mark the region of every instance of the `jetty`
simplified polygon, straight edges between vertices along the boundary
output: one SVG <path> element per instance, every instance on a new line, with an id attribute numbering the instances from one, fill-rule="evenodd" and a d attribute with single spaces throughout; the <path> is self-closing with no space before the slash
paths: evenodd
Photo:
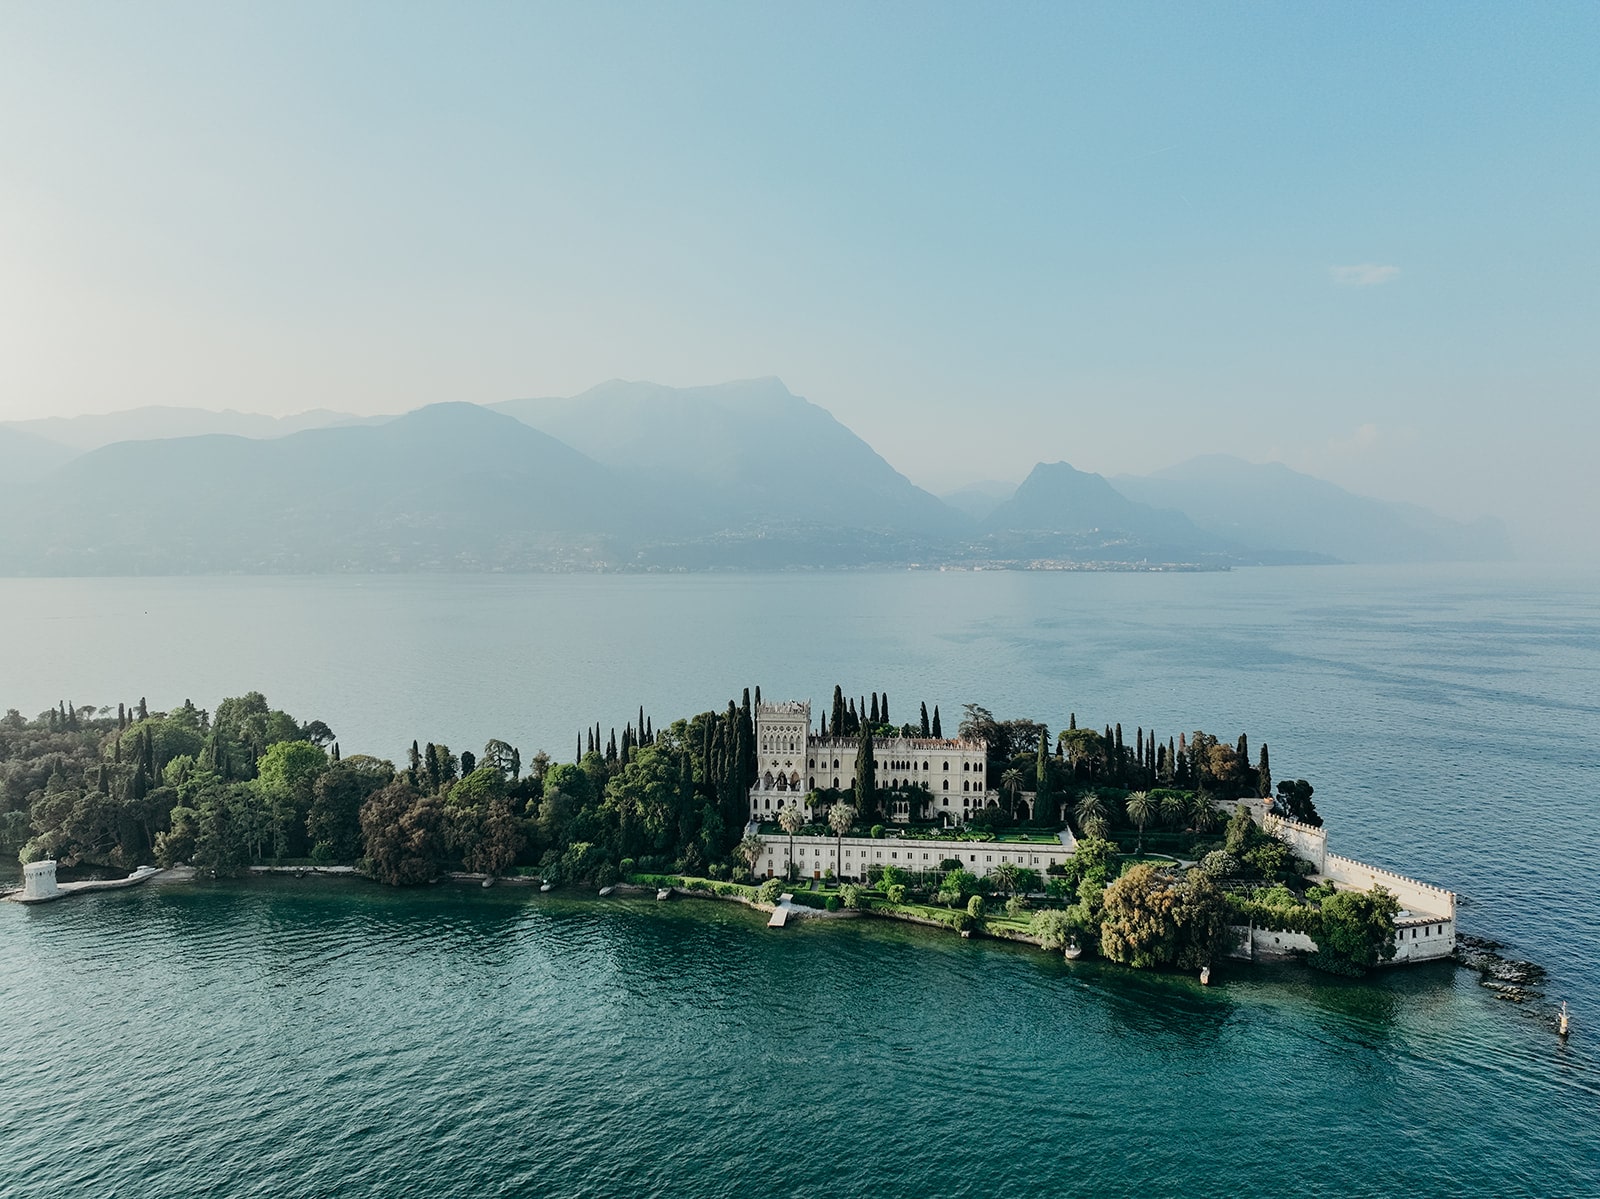
<path id="1" fill-rule="evenodd" d="M 24 885 L 22 890 L 5 896 L 7 900 L 27 904 L 41 904 L 88 892 L 121 889 L 138 885 L 166 871 L 146 864 L 139 867 L 125 878 L 59 883 L 56 877 L 57 863 L 53 858 L 24 864 Z"/>
<path id="2" fill-rule="evenodd" d="M 768 927 L 778 928 L 785 927 L 790 914 L 794 909 L 792 903 L 793 899 L 792 893 L 784 893 L 779 896 L 779 901 L 768 922 Z"/>

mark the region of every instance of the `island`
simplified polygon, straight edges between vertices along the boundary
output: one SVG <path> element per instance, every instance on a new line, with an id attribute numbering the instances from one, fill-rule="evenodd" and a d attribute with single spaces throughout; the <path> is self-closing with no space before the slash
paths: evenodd
<path id="1" fill-rule="evenodd" d="M 1273 778 L 1268 748 L 1198 730 L 1162 738 L 1154 730 L 1080 727 L 1073 711 L 1058 732 L 1033 719 L 1002 719 L 970 703 L 947 738 L 938 705 L 903 723 L 892 718 L 887 692 L 848 698 L 840 687 L 814 720 L 810 701 L 762 702 L 759 686 L 734 702 L 659 726 L 641 709 L 618 728 L 586 727 L 566 762 L 491 738 L 480 753 L 415 740 L 399 763 L 364 754 L 343 756 L 331 727 L 274 709 L 259 692 L 223 699 L 212 713 L 189 702 L 163 713 L 140 701 L 114 708 L 61 704 L 29 720 L 12 708 L 0 721 L 0 847 L 32 864 L 29 899 L 95 889 L 53 884 L 54 870 L 152 876 L 151 863 L 203 878 L 334 870 L 399 887 L 456 878 L 709 896 L 792 913 L 878 915 L 1140 967 L 1208 971 L 1224 960 L 1299 960 L 1338 974 L 1450 957 L 1458 945 L 1453 892 L 1331 852 L 1309 781 Z"/>

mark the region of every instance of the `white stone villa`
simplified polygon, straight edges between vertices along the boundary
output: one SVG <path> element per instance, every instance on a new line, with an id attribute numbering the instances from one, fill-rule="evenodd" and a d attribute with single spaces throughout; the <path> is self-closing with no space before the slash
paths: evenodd
<path id="1" fill-rule="evenodd" d="M 960 841 L 889 837 L 885 838 L 794 836 L 794 859 L 800 878 L 823 879 L 830 870 L 840 882 L 864 880 L 871 866 L 894 866 L 913 874 L 940 872 L 943 861 L 958 860 L 960 867 L 979 877 L 988 876 L 1003 862 L 1029 868 L 1044 876 L 1050 866 L 1064 865 L 1076 847 L 1070 833 L 1063 833 L 1060 843 L 1051 844 L 1038 841 Z M 789 857 L 789 836 L 762 832 L 766 852 L 755 868 L 759 878 L 783 877 Z"/>
<path id="2" fill-rule="evenodd" d="M 812 792 L 849 791 L 855 784 L 854 771 L 858 740 L 851 737 L 820 737 L 812 734 L 810 702 L 787 701 L 759 704 L 755 714 L 758 774 L 750 793 L 750 815 L 753 820 L 772 821 L 787 806 L 799 804 L 809 820 L 822 820 L 826 808 L 814 812 L 809 801 Z M 917 819 L 955 825 L 999 795 L 986 785 L 987 747 L 982 741 L 910 737 L 873 738 L 877 785 L 885 791 L 886 814 L 898 820 Z M 922 810 L 911 811 L 913 802 Z"/>

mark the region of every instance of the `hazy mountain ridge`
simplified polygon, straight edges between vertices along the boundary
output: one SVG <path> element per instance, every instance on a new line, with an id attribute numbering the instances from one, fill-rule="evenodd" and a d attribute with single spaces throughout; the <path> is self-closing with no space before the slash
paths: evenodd
<path id="1" fill-rule="evenodd" d="M 1106 479 L 1059 462 L 1039 464 L 1022 484 L 965 488 L 966 513 L 917 487 L 833 416 L 770 378 L 684 389 L 615 380 L 568 399 L 438 404 L 412 412 L 259 437 L 224 434 L 120 441 L 79 454 L 17 427 L 0 425 L 0 480 L 12 518 L 0 531 L 0 574 L 49 574 L 434 570 L 727 569 L 1064 562 L 1226 565 L 1482 556 L 1505 541 L 1502 530 L 1456 523 L 1419 509 L 1367 499 L 1275 464 L 1260 466 L 1221 456 L 1193 460 L 1143 478 Z M 146 409 L 123 415 L 140 434 L 187 410 Z M 277 418 L 262 417 L 247 427 L 278 430 Z"/>
<path id="2" fill-rule="evenodd" d="M 1203 530 L 1254 550 L 1294 547 L 1342 561 L 1383 562 L 1508 558 L 1511 554 L 1510 538 L 1499 521 L 1457 522 L 1413 505 L 1371 499 L 1277 463 L 1254 464 L 1232 455 L 1200 456 L 1145 476 L 1116 476 L 1114 485 L 1133 500 L 1183 511 Z"/>
<path id="3" fill-rule="evenodd" d="M 103 414 L 86 414 L 70 418 L 54 417 L 0 423 L 0 431 L 10 429 L 30 434 L 77 452 L 85 452 L 122 441 L 166 439 L 222 434 L 258 439 L 282 437 L 313 428 L 380 423 L 393 418 L 387 416 L 367 417 L 326 409 L 314 409 L 282 417 L 227 409 L 219 411 L 205 409 L 154 405 Z"/>
<path id="4" fill-rule="evenodd" d="M 945 533 L 953 514 L 938 498 L 916 486 L 826 410 L 792 393 L 775 377 L 679 389 L 649 383 L 612 380 L 569 399 L 511 401 L 490 405 L 571 445 L 608 466 L 639 473 L 677 487 L 698 491 L 723 521 L 739 525 L 802 522 L 934 534 Z"/>

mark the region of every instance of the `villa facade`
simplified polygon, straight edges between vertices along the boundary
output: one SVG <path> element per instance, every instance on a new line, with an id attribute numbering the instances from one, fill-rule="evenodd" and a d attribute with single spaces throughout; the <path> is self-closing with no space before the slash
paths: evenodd
<path id="1" fill-rule="evenodd" d="M 787 806 L 799 805 L 810 821 L 821 819 L 823 811 L 813 811 L 809 798 L 814 792 L 848 791 L 854 787 L 858 740 L 850 737 L 822 737 L 812 734 L 810 703 L 803 700 L 759 704 L 755 713 L 758 771 L 750 793 L 750 818 L 770 822 Z M 999 795 L 987 785 L 987 746 L 981 741 L 896 736 L 873 738 L 877 786 L 885 792 L 885 812 L 894 819 L 917 819 L 955 825 Z"/>
<path id="2" fill-rule="evenodd" d="M 796 836 L 792 839 L 795 864 L 801 879 L 824 879 L 830 870 L 839 882 L 863 881 L 870 866 L 894 866 L 913 874 L 941 872 L 942 863 L 951 859 L 977 877 L 986 877 L 1004 862 L 1031 869 L 1044 876 L 1051 866 L 1063 866 L 1075 848 L 1067 834 L 1067 843 L 1052 844 L 1034 841 L 955 841 L 934 839 Z M 759 833 L 766 850 L 755 867 L 758 878 L 785 877 L 791 839 L 783 834 Z"/>

